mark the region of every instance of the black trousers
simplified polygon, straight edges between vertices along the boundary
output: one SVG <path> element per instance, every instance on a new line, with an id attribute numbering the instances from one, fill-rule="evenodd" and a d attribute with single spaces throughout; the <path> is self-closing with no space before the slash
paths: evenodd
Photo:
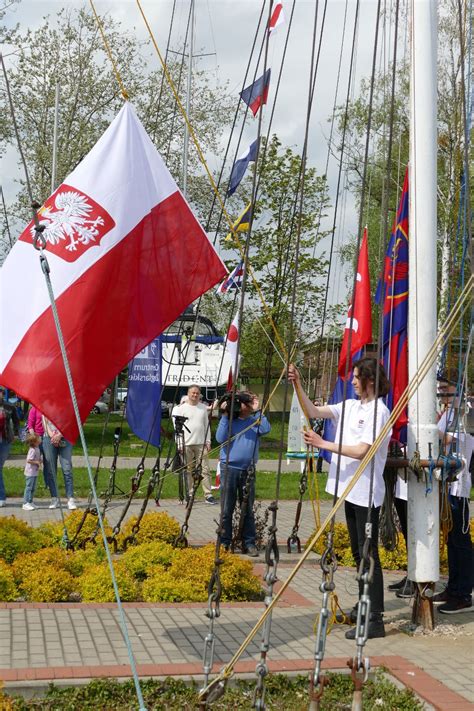
<path id="1" fill-rule="evenodd" d="M 394 497 L 394 503 L 395 507 L 399 520 L 402 533 L 405 540 L 406 546 L 408 550 L 407 535 L 407 501 L 396 497 Z"/>
<path id="2" fill-rule="evenodd" d="M 447 542 L 449 575 L 447 589 L 448 595 L 466 602 L 470 602 L 473 582 L 472 557 L 472 546 L 469 523 L 469 499 L 450 495 L 449 499 L 453 520 L 453 528 L 448 534 Z"/>
<path id="3" fill-rule="evenodd" d="M 372 542 L 371 551 L 374 561 L 374 569 L 373 580 L 369 587 L 369 594 L 371 602 L 371 616 L 378 616 L 382 614 L 384 610 L 384 594 L 382 570 L 378 550 L 379 528 L 379 519 L 380 507 L 376 508 L 372 507 L 371 512 L 372 534 Z M 345 511 L 346 519 L 351 546 L 352 555 L 358 570 L 362 557 L 365 540 L 365 526 L 367 521 L 368 511 L 367 507 L 359 506 L 349 502 L 345 501 Z M 359 594 L 361 595 L 363 591 L 363 582 L 359 581 Z"/>

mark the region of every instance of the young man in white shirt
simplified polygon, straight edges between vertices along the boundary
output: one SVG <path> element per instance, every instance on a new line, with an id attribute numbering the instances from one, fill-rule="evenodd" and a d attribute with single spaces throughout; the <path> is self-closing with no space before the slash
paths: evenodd
<path id="1" fill-rule="evenodd" d="M 352 479 L 358 467 L 390 416 L 389 411 L 381 398 L 388 393 L 390 386 L 382 365 L 378 364 L 375 358 L 363 358 L 354 363 L 352 384 L 359 400 L 349 399 L 345 401 L 342 443 L 340 450 L 339 479 L 336 492 L 336 481 L 343 403 L 316 407 L 304 392 L 303 397 L 308 415 L 315 418 L 329 418 L 337 420 L 335 442 L 327 441 L 313 431 L 305 431 L 303 435 L 306 445 L 333 452 L 326 488 L 326 492 L 340 496 Z M 374 572 L 369 592 L 371 603 L 371 609 L 368 631 L 368 638 L 385 637 L 385 632 L 383 620 L 384 604 L 383 578 L 378 549 L 378 537 L 379 515 L 385 492 L 383 475 L 391 433 L 389 430 L 384 441 L 374 456 L 374 461 L 368 464 L 357 483 L 345 500 L 345 512 L 352 553 L 357 568 L 359 568 L 365 541 L 365 527 L 370 509 L 370 520 L 372 524 L 372 536 L 371 553 L 374 560 Z M 294 366 L 289 367 L 289 380 L 297 383 L 301 382 L 299 374 Z M 355 639 L 356 627 L 346 632 L 346 638 Z M 350 613 L 351 623 L 357 620 L 356 605 Z M 372 496 L 369 502 L 373 466 Z M 359 581 L 359 593 L 362 594 L 363 583 Z"/>
<path id="2" fill-rule="evenodd" d="M 200 402 L 201 390 L 199 386 L 193 384 L 187 390 L 187 401 L 175 407 L 172 412 L 173 421 L 175 424 L 175 417 L 179 416 L 187 418 L 184 424 L 184 441 L 185 445 L 184 460 L 187 467 L 188 488 L 191 492 L 193 485 L 193 473 L 196 467 L 201 466 L 202 480 L 202 485 L 206 503 L 215 505 L 216 501 L 212 494 L 209 473 L 209 463 L 208 454 L 211 448 L 210 411 L 208 407 Z"/>

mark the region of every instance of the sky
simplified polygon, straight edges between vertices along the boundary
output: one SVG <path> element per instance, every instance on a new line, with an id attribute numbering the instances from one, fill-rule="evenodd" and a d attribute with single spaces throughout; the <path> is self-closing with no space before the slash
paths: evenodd
<path id="1" fill-rule="evenodd" d="M 242 83 L 262 3 L 256 0 L 195 0 L 195 51 L 212 54 L 197 60 L 200 68 L 208 73 L 210 81 L 226 84 L 237 99 Z M 272 128 L 283 143 L 301 151 L 304 136 L 314 15 L 316 3 L 312 0 L 297 0 L 284 68 Z M 329 120 L 333 109 L 346 0 L 329 0 L 309 132 L 309 165 L 315 167 L 319 173 L 324 172 L 328 152 Z M 354 88 L 358 87 L 361 77 L 369 75 L 371 68 L 375 19 L 377 4 L 375 0 L 361 0 Z M 8 26 L 16 24 L 33 29 L 41 24 L 45 15 L 50 15 L 50 22 L 65 3 L 37 0 L 23 0 L 8 10 L 3 22 Z M 95 7 L 100 15 L 108 13 L 135 33 L 138 40 L 148 39 L 148 35 L 135 0 L 96 0 Z M 161 50 L 165 51 L 173 0 L 143 0 L 142 6 Z M 270 103 L 280 65 L 292 3 L 287 0 L 283 3 L 287 23 L 271 36 L 269 48 L 268 65 L 273 68 Z M 347 25 L 338 99 L 342 105 L 347 89 L 348 64 L 356 1 L 347 0 Z M 16 150 L 10 149 L 2 161 L 2 182 L 7 202 L 14 200 L 17 187 L 13 179 L 18 174 Z M 175 51 L 182 51 L 190 0 L 177 0 L 172 46 Z M 350 195 L 346 195 L 343 230 L 350 236 L 356 228 L 357 220 L 354 202 Z M 331 199 L 334 203 L 337 174 L 337 162 L 331 159 L 328 172 Z M 256 124 L 248 121 L 240 153 L 255 139 Z M 342 287 L 333 285 L 331 301 L 340 301 Z M 268 107 L 264 114 L 262 130 L 265 134 L 269 112 Z M 83 3 L 70 0 L 67 5 L 80 7 Z M 319 27 L 324 3 L 319 1 Z M 158 58 L 151 53 L 148 61 L 158 63 Z M 224 145 L 229 137 L 223 136 Z"/>

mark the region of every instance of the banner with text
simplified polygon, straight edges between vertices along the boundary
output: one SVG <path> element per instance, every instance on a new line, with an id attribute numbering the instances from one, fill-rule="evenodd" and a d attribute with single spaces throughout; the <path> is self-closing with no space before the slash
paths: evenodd
<path id="1" fill-rule="evenodd" d="M 126 406 L 126 415 L 128 424 L 135 435 L 146 442 L 148 441 L 155 446 L 160 446 L 161 424 L 162 363 L 162 352 L 161 337 L 158 337 L 136 355 L 129 365 L 127 401 Z"/>

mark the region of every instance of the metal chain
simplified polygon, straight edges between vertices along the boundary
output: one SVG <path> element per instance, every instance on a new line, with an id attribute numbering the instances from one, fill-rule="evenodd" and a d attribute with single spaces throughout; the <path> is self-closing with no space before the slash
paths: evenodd
<path id="1" fill-rule="evenodd" d="M 277 575 L 277 571 L 279 560 L 279 551 L 276 534 L 278 529 L 276 524 L 277 520 L 278 504 L 276 500 L 269 505 L 268 510 L 272 516 L 272 520 L 268 532 L 268 536 L 265 553 L 266 570 L 263 577 L 266 584 L 264 603 L 266 608 L 270 605 L 273 599 L 273 588 L 278 579 Z M 253 697 L 253 707 L 259 711 L 264 711 L 265 707 L 265 679 L 268 674 L 267 656 L 270 646 L 270 640 L 272 620 L 272 614 L 270 614 L 265 621 L 262 633 L 260 649 L 260 659 L 256 667 L 256 672 L 257 680 Z"/>
<path id="2" fill-rule="evenodd" d="M 126 550 L 128 546 L 135 541 L 140 527 L 141 521 L 144 515 L 154 489 L 157 485 L 160 479 L 160 464 L 159 459 L 160 455 L 158 453 L 158 456 L 149 479 L 145 496 L 136 521 L 132 528 L 132 533 L 123 540 L 123 549 Z"/>
<path id="3" fill-rule="evenodd" d="M 115 526 L 114 525 L 112 536 L 107 537 L 108 542 L 114 546 L 114 552 L 116 553 L 118 549 L 117 535 L 120 534 L 121 526 L 130 507 L 135 494 L 138 490 L 145 470 L 143 459 L 138 465 L 135 473 L 131 479 L 131 490 L 127 500 L 123 508 L 119 518 Z"/>
<path id="4" fill-rule="evenodd" d="M 297 553 L 301 553 L 301 542 L 298 534 L 304 496 L 307 490 L 308 484 L 308 479 L 306 471 L 307 467 L 307 462 L 305 462 L 303 470 L 300 476 L 299 485 L 299 498 L 295 514 L 295 521 L 290 535 L 287 540 L 287 552 L 292 553 L 292 546 L 297 546 Z"/>
<path id="5" fill-rule="evenodd" d="M 327 681 L 325 675 L 321 674 L 321 666 L 324 658 L 326 642 L 328 633 L 329 611 L 329 600 L 335 589 L 334 576 L 338 566 L 337 558 L 334 552 L 333 535 L 333 530 L 329 530 L 327 538 L 327 546 L 320 560 L 320 566 L 323 574 L 323 578 L 319 588 L 323 595 L 316 636 L 315 651 L 315 664 L 313 672 L 310 678 L 310 689 L 309 693 L 310 697 L 310 711 L 319 711 L 321 698 Z"/>
<path id="6" fill-rule="evenodd" d="M 193 486 L 188 498 L 186 508 L 184 521 L 181 527 L 180 532 L 173 542 L 173 546 L 179 548 L 184 548 L 188 547 L 187 533 L 189 529 L 189 524 L 188 524 L 194 503 L 196 494 L 199 486 L 203 478 L 201 465 L 199 464 L 193 469 Z"/>
<path id="7" fill-rule="evenodd" d="M 368 660 L 363 658 L 364 647 L 368 638 L 368 629 L 370 618 L 371 604 L 369 592 L 370 585 L 373 579 L 374 567 L 374 560 L 371 552 L 372 540 L 372 523 L 367 522 L 365 526 L 365 540 L 358 573 L 356 577 L 357 581 L 363 583 L 363 590 L 359 600 L 357 612 L 356 632 L 355 637 L 356 641 L 357 653 L 354 659 L 352 668 L 357 673 L 364 669 L 364 682 L 367 678 L 370 666 Z"/>
<path id="8" fill-rule="evenodd" d="M 245 471 L 242 489 L 242 500 L 240 508 L 240 515 L 237 535 L 236 536 L 236 542 L 241 542 L 243 547 L 243 541 L 242 536 L 245 519 L 248 511 L 250 494 L 255 484 L 256 472 L 255 467 L 252 463 Z"/>

